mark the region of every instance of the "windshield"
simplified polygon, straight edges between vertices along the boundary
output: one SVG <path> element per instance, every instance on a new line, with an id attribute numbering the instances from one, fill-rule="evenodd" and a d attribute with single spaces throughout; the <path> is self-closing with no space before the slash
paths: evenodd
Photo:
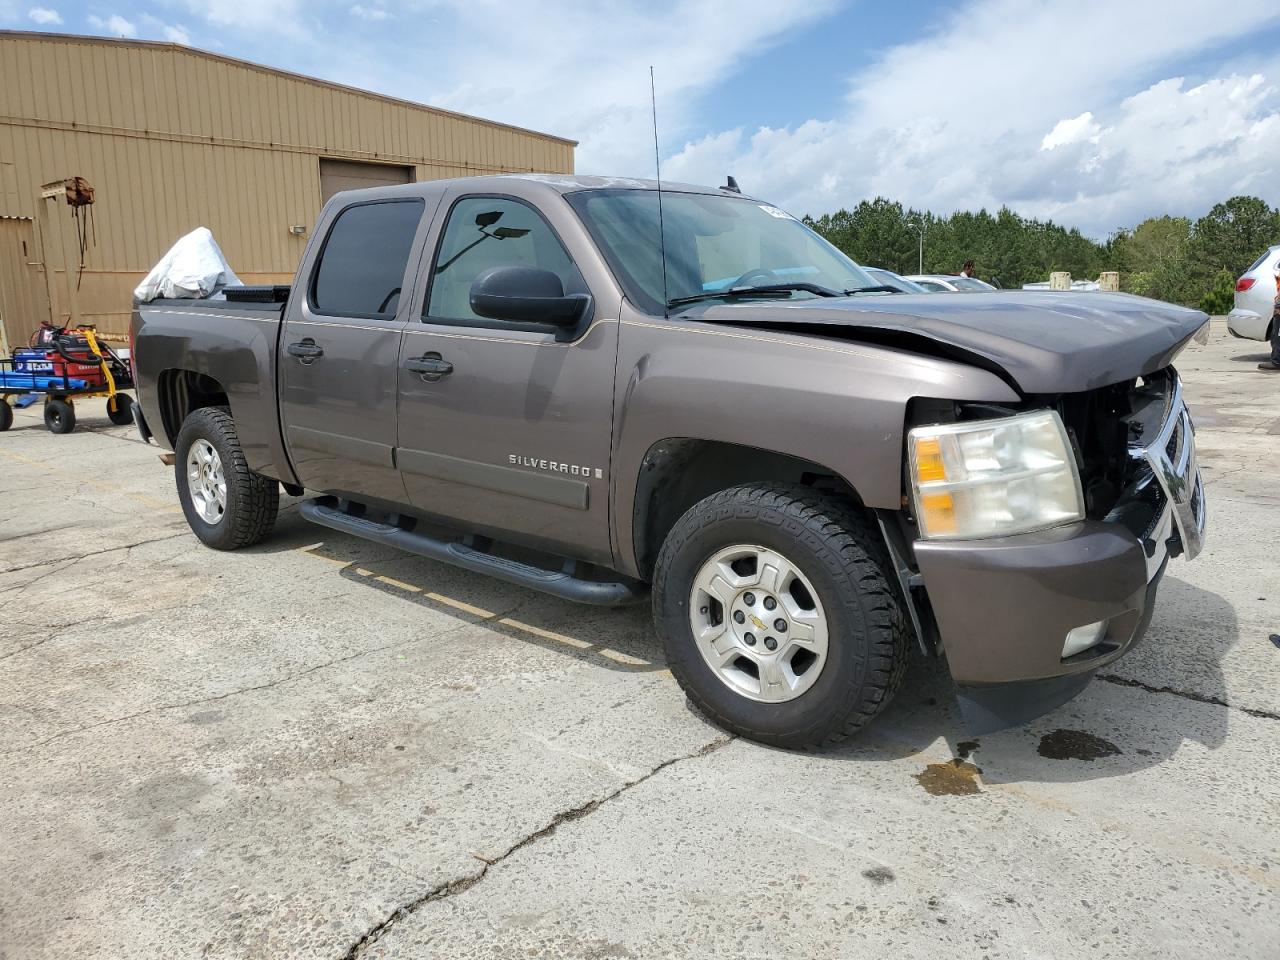
<path id="1" fill-rule="evenodd" d="M 949 282 L 960 290 L 972 292 L 989 291 L 995 289 L 990 285 L 977 279 L 957 276 L 948 278 Z"/>
<path id="2" fill-rule="evenodd" d="M 663 314 L 669 301 L 728 292 L 731 288 L 775 286 L 796 283 L 842 292 L 877 285 L 859 266 L 796 219 L 772 206 L 744 198 L 663 191 L 662 219 L 665 242 L 666 282 L 664 291 L 662 253 L 658 245 L 659 211 L 657 190 L 591 190 L 570 194 L 566 198 L 586 225 L 633 302 L 650 313 Z M 815 295 L 812 291 L 800 290 L 782 294 L 804 299 Z"/>

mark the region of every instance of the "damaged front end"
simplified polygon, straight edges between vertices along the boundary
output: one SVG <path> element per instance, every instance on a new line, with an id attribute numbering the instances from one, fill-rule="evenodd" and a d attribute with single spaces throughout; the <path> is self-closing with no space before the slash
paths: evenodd
<path id="1" fill-rule="evenodd" d="M 935 423 L 949 414 L 959 424 L 1053 410 L 1065 428 L 1079 481 L 1082 509 L 1078 520 L 1010 535 L 967 538 L 922 536 L 919 502 L 897 515 L 897 530 L 886 529 L 920 635 L 946 654 L 967 724 L 977 733 L 1025 723 L 1077 695 L 1098 669 L 1120 658 L 1142 638 L 1151 619 L 1157 589 L 1169 559 L 1182 555 L 1193 559 L 1202 548 L 1206 516 L 1203 484 L 1196 460 L 1194 429 L 1175 369 L 1168 367 L 1132 380 L 1080 393 L 1029 397 L 1015 409 L 979 404 L 953 404 L 948 412 L 931 400 L 912 412 L 915 423 Z"/>

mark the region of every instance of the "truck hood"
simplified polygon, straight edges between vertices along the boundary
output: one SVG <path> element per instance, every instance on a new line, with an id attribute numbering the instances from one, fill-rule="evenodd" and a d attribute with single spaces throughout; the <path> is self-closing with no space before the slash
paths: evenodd
<path id="1" fill-rule="evenodd" d="M 710 322 L 861 340 L 934 353 L 1002 372 L 1025 394 L 1081 392 L 1163 369 L 1209 319 L 1203 312 L 1121 293 L 1005 291 L 967 294 L 910 294 L 722 303 L 680 314 Z"/>

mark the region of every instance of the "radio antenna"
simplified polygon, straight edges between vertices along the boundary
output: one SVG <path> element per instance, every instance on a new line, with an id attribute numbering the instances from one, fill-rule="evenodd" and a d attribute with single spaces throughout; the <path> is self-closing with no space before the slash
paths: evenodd
<path id="1" fill-rule="evenodd" d="M 651 64 L 650 72 L 655 160 L 655 172 L 657 185 L 659 224 L 659 242 L 662 270 L 663 300 L 663 310 L 664 318 L 669 317 L 669 299 L 665 250 L 665 234 L 663 214 L 663 207 L 658 130 L 656 107 L 656 95 L 654 81 L 654 69 Z"/>

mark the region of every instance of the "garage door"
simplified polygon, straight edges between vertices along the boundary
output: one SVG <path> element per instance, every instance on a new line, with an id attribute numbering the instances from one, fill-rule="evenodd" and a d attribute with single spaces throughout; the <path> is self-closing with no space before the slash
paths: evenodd
<path id="1" fill-rule="evenodd" d="M 410 183 L 415 180 L 413 167 L 320 158 L 320 177 L 322 202 L 327 202 L 335 193 L 346 190 Z"/>

